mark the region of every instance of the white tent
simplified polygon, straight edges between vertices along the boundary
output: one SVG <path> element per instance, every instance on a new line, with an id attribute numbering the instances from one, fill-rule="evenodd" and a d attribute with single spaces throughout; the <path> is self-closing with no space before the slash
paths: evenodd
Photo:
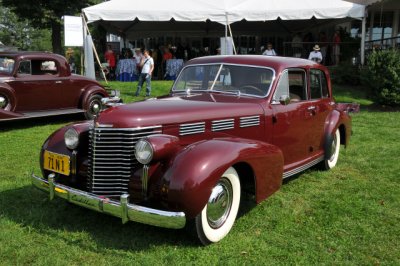
<path id="1" fill-rule="evenodd" d="M 312 18 L 325 20 L 343 18 L 364 18 L 364 6 L 340 0 L 296 0 L 198 0 L 194 1 L 176 0 L 149 0 L 142 2 L 127 0 L 113 0 L 86 8 L 82 10 L 89 23 L 94 22 L 101 23 L 109 32 L 131 39 L 138 37 L 152 37 L 169 32 L 179 33 L 182 37 L 186 33 L 193 33 L 198 32 L 198 36 L 204 36 L 204 32 L 211 36 L 213 32 L 220 32 L 224 30 L 223 25 L 232 24 L 237 25 L 244 22 L 255 22 L 276 21 L 279 17 L 280 21 L 299 20 L 308 21 Z M 296 23 L 293 31 L 302 31 L 301 24 Z M 276 24 L 274 26 L 282 31 L 289 27 Z M 246 27 L 252 29 L 259 24 Z M 303 25 L 303 29 L 308 27 Z"/>
<path id="2" fill-rule="evenodd" d="M 88 22 L 92 22 L 100 20 L 107 21 L 135 21 L 136 19 L 140 21 L 169 21 L 173 18 L 175 21 L 196 22 L 204 22 L 208 20 L 224 24 L 228 23 L 232 23 L 243 20 L 250 21 L 262 21 L 275 20 L 279 18 L 283 20 L 295 20 L 310 19 L 314 17 L 318 19 L 327 19 L 351 17 L 352 18 L 362 18 L 364 15 L 364 6 L 340 0 L 331 0 L 327 1 L 315 0 L 301 0 L 297 1 L 289 0 L 200 0 L 193 1 L 175 0 L 149 0 L 142 2 L 138 2 L 130 0 L 113 0 L 83 9 L 83 13 L 87 16 Z"/>
<path id="3" fill-rule="evenodd" d="M 285 31 L 291 33 L 308 29 L 316 23 L 316 19 L 320 21 L 327 21 L 335 19 L 352 18 L 360 19 L 364 17 L 365 6 L 341 0 L 232 0 L 198 0 L 194 1 L 182 0 L 148 0 L 143 2 L 128 0 L 111 0 L 82 10 L 89 23 L 98 22 L 110 32 L 128 39 L 133 39 L 143 37 L 154 37 L 166 35 L 170 33 L 181 36 L 198 36 L 202 37 L 211 36 L 220 36 L 224 29 L 227 36 L 227 25 L 232 25 L 233 33 L 242 32 L 252 33 L 269 32 L 273 29 L 277 31 Z"/>

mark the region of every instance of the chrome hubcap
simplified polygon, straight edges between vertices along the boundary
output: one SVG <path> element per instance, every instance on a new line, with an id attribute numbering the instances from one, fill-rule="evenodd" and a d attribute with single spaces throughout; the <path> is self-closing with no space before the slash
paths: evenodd
<path id="1" fill-rule="evenodd" d="M 99 114 L 100 109 L 100 105 L 97 103 L 93 103 L 92 108 L 93 113 L 97 114 L 98 112 Z"/>
<path id="2" fill-rule="evenodd" d="M 5 108 L 7 105 L 7 101 L 5 97 L 1 97 L 0 95 L 0 108 Z"/>
<path id="3" fill-rule="evenodd" d="M 215 229 L 221 227 L 225 222 L 229 214 L 232 205 L 233 193 L 232 186 L 229 180 L 223 177 L 213 189 L 210 197 L 207 204 L 207 220 L 210 226 Z"/>

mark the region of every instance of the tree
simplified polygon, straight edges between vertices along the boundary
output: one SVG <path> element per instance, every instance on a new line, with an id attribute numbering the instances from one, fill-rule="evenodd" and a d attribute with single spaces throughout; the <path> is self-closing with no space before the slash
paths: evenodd
<path id="1" fill-rule="evenodd" d="M 29 21 L 31 26 L 40 29 L 51 29 L 51 39 L 53 52 L 63 54 L 62 49 L 62 23 L 61 18 L 65 15 L 74 15 L 79 14 L 82 8 L 98 3 L 100 0 L 70 0 L 66 1 L 62 0 L 37 0 L 33 1 L 29 0 L 2 0 L 3 6 L 8 7 L 22 20 L 25 19 Z"/>
<path id="2" fill-rule="evenodd" d="M 51 50 L 50 35 L 48 31 L 42 30 L 37 30 L 30 26 L 28 20 L 19 20 L 17 16 L 8 8 L 1 6 L 1 0 L 0 3 L 0 41 L 8 46 L 15 46 L 22 50 Z"/>

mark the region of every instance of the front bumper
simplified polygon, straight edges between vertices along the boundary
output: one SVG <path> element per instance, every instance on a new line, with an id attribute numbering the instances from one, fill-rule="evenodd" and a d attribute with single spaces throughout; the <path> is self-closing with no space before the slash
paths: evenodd
<path id="1" fill-rule="evenodd" d="M 160 227 L 178 229 L 183 228 L 186 222 L 186 218 L 184 212 L 172 212 L 153 209 L 128 203 L 129 199 L 129 195 L 127 194 L 122 195 L 119 202 L 111 199 L 100 197 L 96 195 L 62 185 L 54 182 L 54 174 L 50 174 L 47 181 L 42 178 L 32 174 L 32 184 L 41 190 L 48 192 L 51 200 L 56 196 L 64 199 L 74 204 L 93 210 L 121 218 L 123 223 L 130 221 L 133 221 Z"/>

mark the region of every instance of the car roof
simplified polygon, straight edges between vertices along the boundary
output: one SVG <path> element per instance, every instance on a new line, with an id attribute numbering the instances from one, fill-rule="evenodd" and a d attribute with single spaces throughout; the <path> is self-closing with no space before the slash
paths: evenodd
<path id="1" fill-rule="evenodd" d="M 218 63 L 233 64 L 248 65 L 266 67 L 270 67 L 278 71 L 288 68 L 308 68 L 312 67 L 314 68 L 325 69 L 325 67 L 313 61 L 305 59 L 292 57 L 273 56 L 255 55 L 232 55 L 228 56 L 208 56 L 196 58 L 189 61 L 187 65 L 198 64 L 211 64 Z"/>
<path id="2" fill-rule="evenodd" d="M 48 58 L 50 57 L 59 59 L 63 58 L 63 56 L 53 53 L 49 52 L 33 51 L 19 51 L 15 52 L 0 52 L 0 56 L 15 58 L 32 57 L 36 58 L 37 59 L 41 57 Z"/>

